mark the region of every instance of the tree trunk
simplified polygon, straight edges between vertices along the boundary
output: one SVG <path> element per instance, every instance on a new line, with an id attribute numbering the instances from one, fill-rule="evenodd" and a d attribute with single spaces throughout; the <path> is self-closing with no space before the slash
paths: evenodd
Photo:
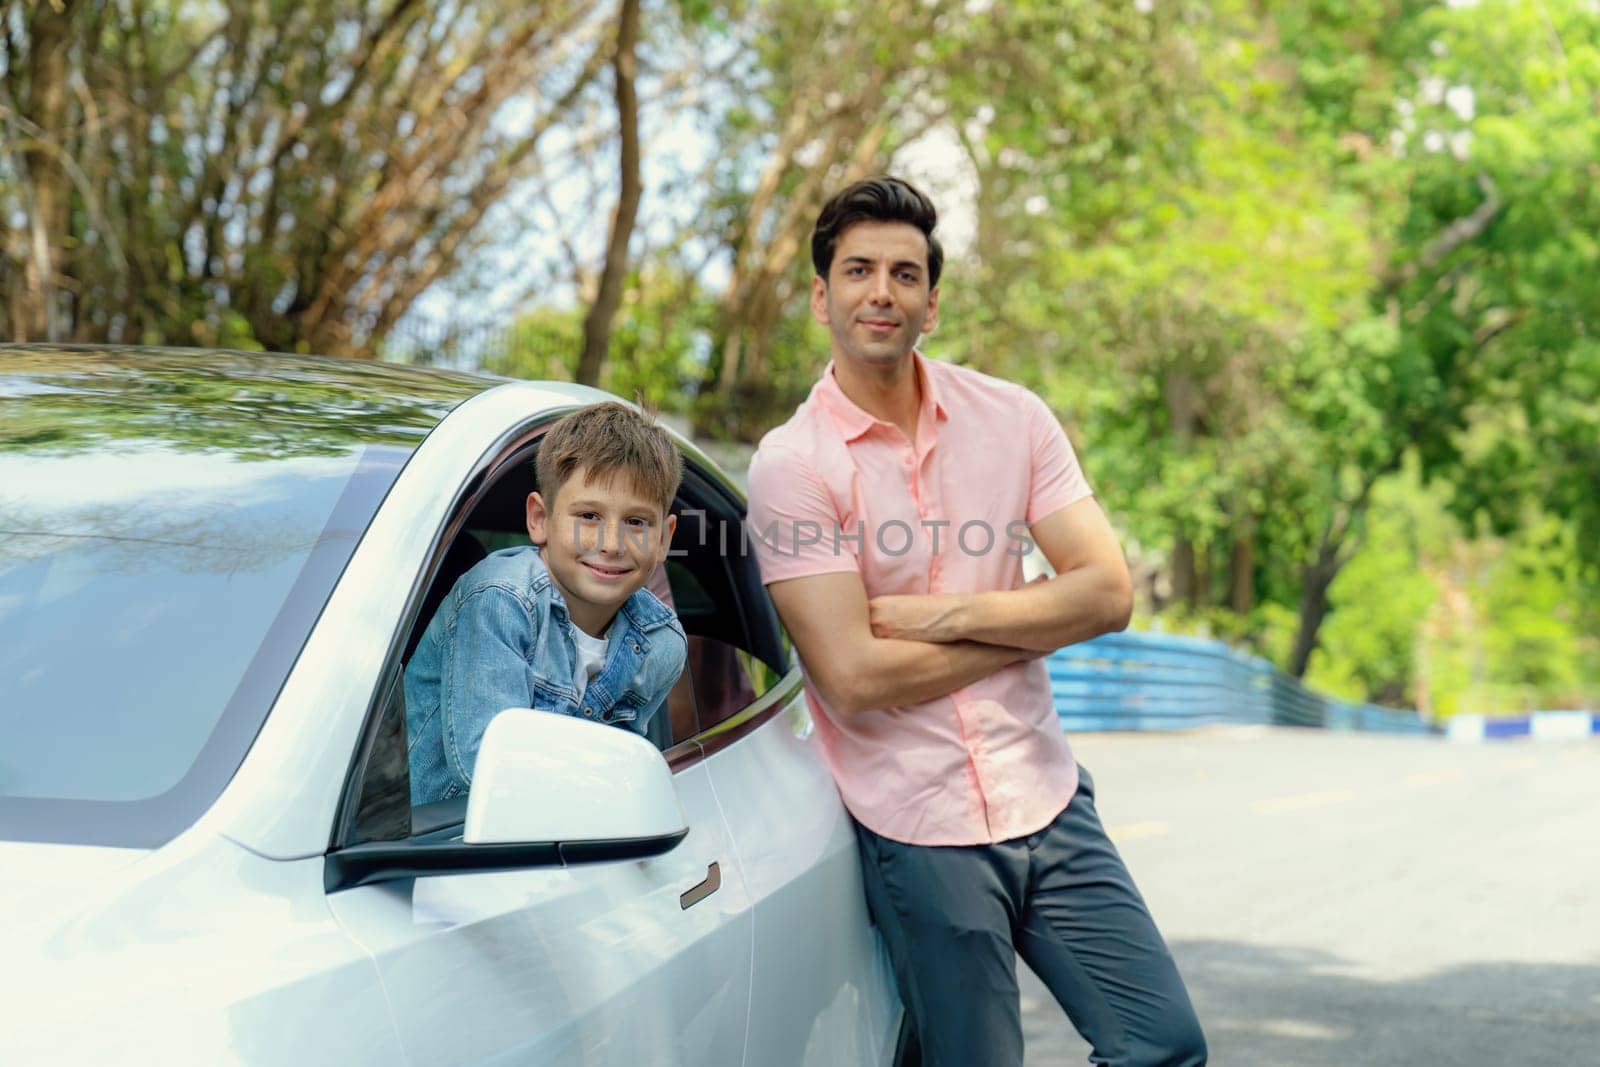
<path id="1" fill-rule="evenodd" d="M 1311 655 L 1317 647 L 1320 628 L 1328 613 L 1328 590 L 1345 562 L 1339 557 L 1337 545 L 1324 540 L 1315 562 L 1307 569 L 1299 616 L 1299 623 L 1287 672 L 1297 678 L 1303 678 Z"/>
<path id="2" fill-rule="evenodd" d="M 68 178 L 62 162 L 71 150 L 65 139 L 68 96 L 68 53 L 71 42 L 71 6 L 38 3 L 28 24 L 29 51 L 26 99 L 17 101 L 22 116 L 36 128 L 26 139 L 33 145 L 20 153 L 26 171 L 18 177 L 31 204 L 23 279 L 22 319 L 11 324 L 19 339 L 59 341 L 67 330 L 61 319 L 60 282 L 68 273 L 63 242 L 68 230 L 69 193 Z"/>
<path id="3" fill-rule="evenodd" d="M 1254 550 L 1255 540 L 1253 524 L 1247 519 L 1242 519 L 1236 529 L 1230 557 L 1229 584 L 1229 606 L 1234 613 L 1242 616 L 1250 614 L 1254 606 Z"/>
<path id="4" fill-rule="evenodd" d="M 891 115 L 884 112 L 884 86 L 889 72 L 875 67 L 859 93 L 842 102 L 825 106 L 822 98 L 834 88 L 831 81 L 811 87 L 816 94 L 794 97 L 777 146 L 770 155 L 746 211 L 746 223 L 733 247 L 733 269 L 722 303 L 719 328 L 721 342 L 700 383 L 700 395 L 719 399 L 699 406 L 694 418 L 697 434 L 727 433 L 727 407 L 737 404 L 755 409 L 768 402 L 765 389 L 770 341 L 794 291 L 782 284 L 797 259 L 805 253 L 814 218 L 828 197 L 848 183 L 881 168 Z M 795 187 L 785 190 L 783 180 L 797 166 L 796 156 L 806 145 L 822 145 L 820 158 L 808 160 Z"/>
<path id="5" fill-rule="evenodd" d="M 1195 546 L 1189 538 L 1180 534 L 1175 539 L 1172 557 L 1172 592 L 1173 600 L 1191 609 L 1197 607 L 1199 586 Z"/>
<path id="6" fill-rule="evenodd" d="M 584 321 L 584 344 L 575 379 L 581 384 L 598 385 L 616 313 L 619 306 L 628 268 L 628 249 L 642 195 L 641 156 L 636 86 L 638 41 L 640 34 L 640 0 L 622 0 L 614 64 L 616 101 L 620 128 L 620 181 L 618 201 L 611 228 L 604 266 L 597 294 Z"/>
<path id="7" fill-rule="evenodd" d="M 1182 370 L 1170 369 L 1163 377 L 1163 393 L 1173 438 L 1178 452 L 1183 456 L 1191 452 L 1198 429 L 1199 411 L 1198 388 L 1190 375 Z M 1172 554 L 1172 586 L 1174 599 L 1191 609 L 1197 608 L 1202 600 L 1200 564 L 1194 543 L 1181 526 L 1175 537 Z"/>

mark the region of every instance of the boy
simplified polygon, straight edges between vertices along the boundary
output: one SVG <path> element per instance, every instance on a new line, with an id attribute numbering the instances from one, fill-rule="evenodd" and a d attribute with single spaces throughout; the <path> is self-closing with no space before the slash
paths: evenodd
<path id="1" fill-rule="evenodd" d="M 527 527 L 532 545 L 493 552 L 460 577 L 429 624 L 404 674 L 412 802 L 422 804 L 453 798 L 469 791 L 477 749 L 490 719 L 506 708 L 528 707 L 579 716 L 644 733 L 682 671 L 686 637 L 674 613 L 643 588 L 666 557 L 676 520 L 668 511 L 681 479 L 682 459 L 668 435 L 647 417 L 618 402 L 606 402 L 583 408 L 559 420 L 542 441 L 536 460 L 537 491 L 527 497 Z"/>

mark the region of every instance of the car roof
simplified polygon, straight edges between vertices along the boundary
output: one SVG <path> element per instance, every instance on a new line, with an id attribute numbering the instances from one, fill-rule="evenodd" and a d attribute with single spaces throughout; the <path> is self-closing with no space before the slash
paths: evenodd
<path id="1" fill-rule="evenodd" d="M 0 345 L 0 451 L 69 452 L 143 440 L 174 448 L 231 451 L 248 458 L 319 454 L 356 445 L 385 444 L 412 448 L 459 403 L 506 380 L 489 376 L 350 360 L 235 351 L 141 347 L 41 345 Z"/>
<path id="2" fill-rule="evenodd" d="M 143 444 L 179 451 L 231 452 L 239 459 L 268 460 L 326 455 L 365 445 L 385 445 L 411 451 L 456 408 L 474 396 L 499 388 L 527 398 L 530 414 L 541 405 L 577 406 L 618 397 L 571 382 L 520 380 L 479 373 L 347 359 L 236 350 L 83 344 L 0 344 L 0 453 L 67 454 Z M 687 438 L 669 429 L 686 456 L 698 462 L 736 500 L 742 499 L 741 487 Z"/>

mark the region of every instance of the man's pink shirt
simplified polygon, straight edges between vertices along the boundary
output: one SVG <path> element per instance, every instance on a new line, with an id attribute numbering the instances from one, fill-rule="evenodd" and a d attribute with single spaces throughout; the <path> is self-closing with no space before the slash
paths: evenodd
<path id="1" fill-rule="evenodd" d="M 913 443 L 895 426 L 871 416 L 843 395 L 831 365 L 789 421 L 764 437 L 749 467 L 750 537 L 766 584 L 834 572 L 858 572 L 868 596 L 1006 590 L 1020 587 L 1027 526 L 1092 494 L 1069 442 L 1044 402 L 1021 386 L 913 354 L 923 396 Z M 1014 839 L 1045 827 L 1069 802 L 1077 788 L 1077 767 L 1054 712 L 1045 663 L 1037 659 L 1010 666 L 940 699 L 842 716 L 832 710 L 807 678 L 806 690 L 821 747 L 846 805 L 856 819 L 885 838 L 916 845 L 971 845 Z"/>

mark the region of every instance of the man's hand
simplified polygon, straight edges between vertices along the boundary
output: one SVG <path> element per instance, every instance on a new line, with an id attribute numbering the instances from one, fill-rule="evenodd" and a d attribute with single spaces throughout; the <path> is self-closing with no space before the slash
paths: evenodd
<path id="1" fill-rule="evenodd" d="M 887 634 L 950 648 L 963 642 L 1014 648 L 1035 656 L 1126 627 L 1132 608 L 1132 585 L 1115 535 L 1093 497 L 1088 497 L 1062 508 L 1031 525 L 1030 533 L 1056 572 L 1054 577 L 1033 581 L 1013 589 L 970 593 L 888 596 L 870 600 L 868 613 L 873 636 L 883 640 Z"/>
<path id="2" fill-rule="evenodd" d="M 948 643 L 968 639 L 963 631 L 962 614 L 973 598 L 970 594 L 926 594 L 922 595 L 885 595 L 869 600 L 869 619 L 875 637 L 942 643 Z M 1048 575 L 1039 575 L 1026 584 L 1030 585 L 1048 580 Z"/>
<path id="3" fill-rule="evenodd" d="M 940 642 L 879 636 L 873 632 L 870 603 L 857 571 L 828 573 L 776 582 L 767 586 L 775 606 L 805 664 L 809 678 L 833 710 L 843 715 L 897 706 L 912 705 L 936 699 L 1040 653 L 1011 646 L 996 646 L 967 641 Z M 915 613 L 918 602 L 935 598 L 913 596 L 882 598 L 912 602 L 905 606 Z"/>
<path id="4" fill-rule="evenodd" d="M 954 618 L 962 598 L 958 595 L 931 594 L 927 595 L 885 595 L 869 600 L 869 621 L 875 637 L 945 643 L 960 639 L 954 628 Z"/>

